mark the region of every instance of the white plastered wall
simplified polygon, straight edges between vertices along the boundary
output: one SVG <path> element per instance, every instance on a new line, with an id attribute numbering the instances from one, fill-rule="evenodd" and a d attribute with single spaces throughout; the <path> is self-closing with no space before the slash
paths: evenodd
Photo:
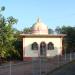
<path id="1" fill-rule="evenodd" d="M 54 50 L 48 50 L 46 51 L 47 55 L 47 57 L 52 57 L 53 56 L 60 55 L 62 52 L 62 38 L 56 38 L 58 37 L 54 38 L 35 38 L 37 37 L 29 38 L 30 37 L 26 38 L 27 37 L 23 38 L 23 57 L 38 57 L 40 54 L 40 44 L 43 40 L 47 45 L 50 41 L 51 42 L 54 44 Z M 37 42 L 39 46 L 39 49 L 37 50 L 31 50 L 31 45 L 33 42 Z"/>

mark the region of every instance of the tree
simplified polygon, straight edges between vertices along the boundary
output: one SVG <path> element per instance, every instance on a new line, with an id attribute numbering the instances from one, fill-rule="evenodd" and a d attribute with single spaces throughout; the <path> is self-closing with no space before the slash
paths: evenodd
<path id="1" fill-rule="evenodd" d="M 61 29 L 58 25 L 55 30 L 56 33 L 59 34 L 61 33 Z"/>
<path id="2" fill-rule="evenodd" d="M 0 14 L 0 56 L 3 58 L 7 58 L 11 56 L 12 57 L 13 57 L 19 53 L 15 50 L 14 44 L 13 46 L 13 41 L 15 41 L 14 34 L 14 28 L 13 30 L 12 26 L 17 23 L 17 19 L 15 19 L 15 18 L 11 16 L 7 18 L 4 17 L 1 12 L 5 10 L 5 7 L 1 7 Z"/>
<path id="3" fill-rule="evenodd" d="M 32 31 L 30 30 L 32 30 L 31 27 L 29 28 L 25 28 L 23 29 L 23 33 L 27 34 L 31 34 Z"/>
<path id="4" fill-rule="evenodd" d="M 5 10 L 5 7 L 3 5 L 0 10 L 1 12 Z"/>
<path id="5" fill-rule="evenodd" d="M 13 45 L 18 52 L 18 55 L 20 56 L 16 57 L 22 60 L 23 58 L 23 50 L 22 52 L 23 48 L 22 46 L 23 46 L 22 42 L 23 42 L 21 38 L 20 39 L 20 34 L 23 32 L 16 29 L 14 29 L 14 36 L 15 40 L 13 41 Z"/>
<path id="6" fill-rule="evenodd" d="M 57 27 L 56 30 L 59 34 L 66 34 L 66 37 L 64 38 L 64 42 L 67 52 L 75 51 L 75 46 L 74 48 L 75 44 L 75 27 L 68 26 L 66 27 L 67 26 L 63 26 L 60 28 Z"/>
<path id="7" fill-rule="evenodd" d="M 55 32 L 53 30 L 49 28 L 48 31 L 49 34 L 53 34 Z"/>

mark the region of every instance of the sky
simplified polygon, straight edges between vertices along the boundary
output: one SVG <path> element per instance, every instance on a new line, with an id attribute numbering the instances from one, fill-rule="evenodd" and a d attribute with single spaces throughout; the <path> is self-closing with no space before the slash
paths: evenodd
<path id="1" fill-rule="evenodd" d="M 7 7 L 6 8 L 4 12 L 2 14 L 6 17 L 12 16 L 17 19 L 18 19 L 18 23 L 13 26 L 15 28 L 19 30 L 22 30 L 26 27 L 31 27 L 36 21 L 38 17 L 40 18 L 42 22 L 48 26 L 48 28 L 54 29 L 58 26 L 60 27 L 64 25 L 67 26 L 75 26 L 75 0 L 0 0 L 0 7 L 3 6 Z"/>

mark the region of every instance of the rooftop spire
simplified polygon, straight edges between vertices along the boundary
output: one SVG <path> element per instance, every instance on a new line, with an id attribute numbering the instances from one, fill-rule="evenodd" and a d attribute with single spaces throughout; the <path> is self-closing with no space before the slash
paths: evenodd
<path id="1" fill-rule="evenodd" d="M 41 21 L 39 17 L 37 18 L 37 22 L 40 22 Z"/>

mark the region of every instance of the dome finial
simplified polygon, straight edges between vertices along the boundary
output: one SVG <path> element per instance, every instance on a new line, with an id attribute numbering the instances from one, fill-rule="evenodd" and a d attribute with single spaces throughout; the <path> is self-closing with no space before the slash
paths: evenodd
<path id="1" fill-rule="evenodd" d="M 41 21 L 39 17 L 37 18 L 37 22 L 40 22 Z"/>
<path id="2" fill-rule="evenodd" d="M 32 29 L 32 34 L 44 34 L 42 35 L 47 34 L 48 34 L 48 29 L 46 25 L 42 22 L 41 22 L 39 17 L 38 16 L 36 23 L 33 24 Z"/>

